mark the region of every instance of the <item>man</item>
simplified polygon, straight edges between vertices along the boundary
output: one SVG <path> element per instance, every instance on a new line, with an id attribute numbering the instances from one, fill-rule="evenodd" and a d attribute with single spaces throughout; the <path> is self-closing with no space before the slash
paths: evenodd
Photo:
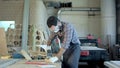
<path id="1" fill-rule="evenodd" d="M 47 21 L 47 25 L 52 33 L 51 34 L 48 41 L 47 45 L 50 45 L 52 41 L 55 37 L 58 37 L 59 38 L 61 43 L 61 47 L 59 51 L 55 56 L 56 57 L 51 58 L 52 60 L 50 61 L 54 60 L 54 62 L 56 58 L 56 61 L 58 57 L 59 59 L 62 55 L 63 56 L 62 67 L 63 68 L 78 68 L 79 61 L 80 55 L 80 42 L 77 35 L 76 31 L 71 24 L 60 21 L 57 17 L 53 16 L 50 16 Z"/>

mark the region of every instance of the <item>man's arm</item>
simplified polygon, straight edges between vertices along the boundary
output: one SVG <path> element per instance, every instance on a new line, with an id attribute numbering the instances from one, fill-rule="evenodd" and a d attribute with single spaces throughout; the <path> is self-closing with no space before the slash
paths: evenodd
<path id="1" fill-rule="evenodd" d="M 55 37 L 55 33 L 53 32 L 52 31 L 47 42 L 47 45 L 51 45 L 51 42 L 54 37 Z"/>
<path id="2" fill-rule="evenodd" d="M 66 49 L 65 49 L 62 47 L 61 47 L 59 52 L 58 52 L 56 56 L 59 58 L 63 55 Z"/>
<path id="3" fill-rule="evenodd" d="M 70 25 L 66 25 L 65 29 L 64 30 L 65 33 L 64 36 L 63 42 L 59 52 L 58 52 L 56 56 L 59 58 L 63 55 L 67 48 L 69 48 L 72 37 L 72 32 L 73 32 Z"/>

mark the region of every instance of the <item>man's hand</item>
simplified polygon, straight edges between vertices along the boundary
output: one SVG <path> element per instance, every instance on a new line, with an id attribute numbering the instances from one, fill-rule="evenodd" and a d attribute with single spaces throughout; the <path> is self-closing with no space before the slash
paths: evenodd
<path id="1" fill-rule="evenodd" d="M 54 63 L 59 60 L 58 57 L 55 56 L 55 57 L 48 58 L 50 59 L 47 61 Z"/>
<path id="2" fill-rule="evenodd" d="M 61 47 L 60 50 L 56 55 L 58 58 L 62 58 L 61 57 L 65 51 L 65 49 Z"/>

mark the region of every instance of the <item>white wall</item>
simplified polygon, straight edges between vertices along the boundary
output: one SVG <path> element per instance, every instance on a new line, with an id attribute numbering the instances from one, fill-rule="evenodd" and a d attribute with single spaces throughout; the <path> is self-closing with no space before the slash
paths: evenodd
<path id="1" fill-rule="evenodd" d="M 79 37 L 86 37 L 89 33 L 94 35 L 96 38 L 101 37 L 101 18 L 100 11 L 96 12 L 89 12 L 91 13 L 95 13 L 95 16 L 88 16 L 88 11 L 64 11 L 60 13 L 59 14 L 58 16 L 61 20 L 66 21 L 72 23 L 76 29 L 78 33 Z M 100 8 L 100 0 L 69 0 L 72 1 L 73 7 L 74 8 L 75 7 L 76 8 L 77 6 L 78 10 L 81 8 L 91 8 L 89 7 L 93 8 L 97 7 L 95 8 Z"/>
<path id="2" fill-rule="evenodd" d="M 22 24 L 23 12 L 23 2 L 24 4 L 23 0 L 7 0 L 9 1 L 5 0 L 7 1 L 0 0 L 0 20 L 5 21 L 7 21 L 12 20 L 16 22 L 14 23 L 18 23 Z"/>
<path id="3" fill-rule="evenodd" d="M 89 33 L 95 35 L 95 37 L 99 37 L 100 35 L 100 31 L 101 33 L 100 28 L 101 30 L 100 25 L 100 18 L 99 13 L 96 13 L 96 16 L 88 16 L 88 12 L 82 11 L 64 11 L 63 13 L 62 11 L 60 15 L 58 15 L 61 20 L 64 21 L 72 23 L 76 29 L 78 33 L 78 36 L 81 37 L 86 37 Z"/>

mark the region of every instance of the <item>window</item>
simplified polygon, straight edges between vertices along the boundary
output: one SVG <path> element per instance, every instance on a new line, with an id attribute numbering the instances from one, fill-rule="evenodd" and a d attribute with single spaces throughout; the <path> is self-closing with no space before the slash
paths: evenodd
<path id="1" fill-rule="evenodd" d="M 6 32 L 9 26 L 12 30 L 13 29 L 15 28 L 15 21 L 0 21 L 0 29 L 1 27 L 6 29 L 5 30 Z"/>

